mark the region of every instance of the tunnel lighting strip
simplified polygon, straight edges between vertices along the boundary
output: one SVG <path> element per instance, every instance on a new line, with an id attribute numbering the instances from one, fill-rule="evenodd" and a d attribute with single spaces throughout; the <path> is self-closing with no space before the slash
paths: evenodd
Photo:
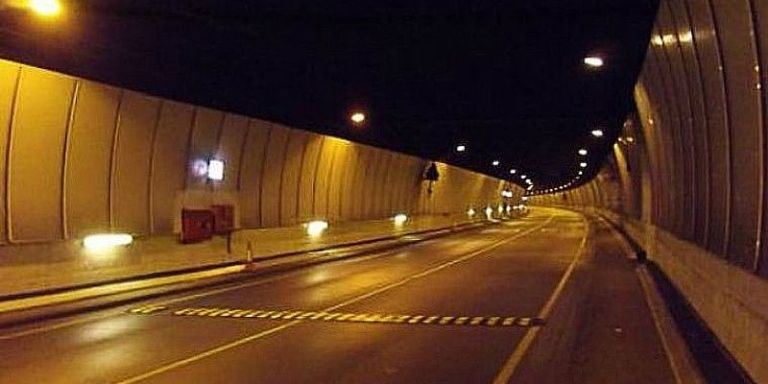
<path id="1" fill-rule="evenodd" d="M 171 313 L 176 316 L 216 317 L 227 318 L 277 320 L 298 320 L 344 322 L 384 324 L 437 325 L 456 326 L 480 326 L 503 327 L 536 327 L 545 325 L 545 320 L 541 318 L 521 317 L 486 316 L 459 316 L 425 315 L 380 314 L 372 313 L 353 313 L 310 311 L 278 310 L 265 310 L 195 307 L 177 310 Z M 145 315 L 163 312 L 167 307 L 155 305 L 141 307 L 127 311 L 132 314 Z"/>

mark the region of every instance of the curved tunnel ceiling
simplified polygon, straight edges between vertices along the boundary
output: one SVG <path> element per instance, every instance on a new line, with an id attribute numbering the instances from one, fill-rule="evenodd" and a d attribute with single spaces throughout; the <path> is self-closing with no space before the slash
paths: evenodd
<path id="1" fill-rule="evenodd" d="M 571 179 L 578 170 L 578 148 L 588 148 L 585 181 L 595 174 L 616 138 L 624 118 L 633 107 L 632 88 L 641 67 L 657 5 L 653 0 L 542 0 L 516 1 L 514 6 L 455 6 L 361 1 L 351 2 L 267 1 L 258 3 L 199 0 L 180 2 L 98 0 L 66 3 L 64 14 L 53 20 L 40 20 L 11 8 L 0 11 L 0 56 L 170 98 L 220 108 L 446 162 L 521 183 L 520 173 L 532 177 L 537 189 L 558 186 Z M 352 110 L 363 110 L 368 117 L 361 127 L 350 123 L 348 117 Z M 584 65 L 583 58 L 591 55 L 601 56 L 606 64 L 597 70 Z M 592 138 L 589 132 L 598 127 L 605 131 L 604 138 Z M 464 153 L 454 151 L 458 143 L 468 146 Z M 511 168 L 519 170 L 515 177 L 509 174 Z"/>

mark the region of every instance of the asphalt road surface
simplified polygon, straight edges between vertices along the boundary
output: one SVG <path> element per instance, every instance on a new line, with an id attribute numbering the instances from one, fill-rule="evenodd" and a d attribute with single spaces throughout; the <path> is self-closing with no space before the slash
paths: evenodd
<path id="1" fill-rule="evenodd" d="M 57 320 L 0 331 L 0 383 L 504 383 L 672 383 L 676 382 L 634 272 L 634 262 L 626 257 L 606 225 L 569 211 L 537 208 L 527 217 L 354 259 L 318 265 L 284 273 L 256 277 L 232 286 L 212 288 Z"/>

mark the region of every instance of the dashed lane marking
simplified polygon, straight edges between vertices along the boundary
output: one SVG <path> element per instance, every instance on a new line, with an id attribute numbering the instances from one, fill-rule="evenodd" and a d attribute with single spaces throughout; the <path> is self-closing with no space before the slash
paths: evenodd
<path id="1" fill-rule="evenodd" d="M 129 313 L 136 314 L 151 314 L 165 310 L 167 308 L 166 306 L 158 305 L 146 305 L 144 306 L 135 308 L 128 311 Z"/>
<path id="2" fill-rule="evenodd" d="M 456 326 L 520 327 L 535 327 L 544 325 L 546 321 L 542 318 L 487 316 L 457 316 L 423 315 L 384 314 L 368 313 L 353 313 L 283 310 L 279 311 L 273 310 L 226 308 L 192 307 L 175 310 L 171 314 L 175 316 L 213 317 L 224 318 L 319 321 L 334 322 L 395 324 L 406 324 Z M 168 307 L 156 305 L 148 305 L 128 310 L 128 313 L 140 315 L 152 314 L 164 311 Z"/>

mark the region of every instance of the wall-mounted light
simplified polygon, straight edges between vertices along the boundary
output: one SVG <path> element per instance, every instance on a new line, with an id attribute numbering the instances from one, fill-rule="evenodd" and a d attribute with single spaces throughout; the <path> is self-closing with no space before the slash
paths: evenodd
<path id="1" fill-rule="evenodd" d="M 406 214 L 400 213 L 398 214 L 397 214 L 393 217 L 393 221 L 395 225 L 402 225 L 408 220 L 408 216 Z"/>
<path id="2" fill-rule="evenodd" d="M 225 164 L 223 160 L 215 159 L 209 161 L 207 169 L 207 175 L 208 179 L 212 180 L 217 181 L 223 180 L 224 176 L 224 172 Z"/>
<path id="3" fill-rule="evenodd" d="M 130 234 L 118 233 L 110 233 L 108 234 L 97 234 L 86 236 L 83 240 L 83 246 L 90 251 L 99 251 L 121 246 L 129 245 L 133 242 L 133 238 Z"/>
<path id="4" fill-rule="evenodd" d="M 475 216 L 476 212 L 473 208 L 469 208 L 466 213 L 467 213 L 468 216 L 471 217 Z"/>
<path id="5" fill-rule="evenodd" d="M 318 220 L 314 220 L 316 221 L 311 221 L 305 224 L 307 234 L 311 237 L 319 237 L 329 226 L 328 221 Z"/>
<path id="6" fill-rule="evenodd" d="M 492 163 L 493 166 L 498 166 L 500 165 L 500 161 L 498 160 L 494 160 Z"/>
<path id="7" fill-rule="evenodd" d="M 601 129 L 594 129 L 596 130 L 592 130 L 591 133 L 594 137 L 601 137 L 605 134 L 604 133 Z"/>
<path id="8" fill-rule="evenodd" d="M 192 166 L 193 167 L 191 167 L 193 175 L 197 177 L 203 177 L 207 176 L 208 172 L 208 161 L 200 159 L 193 161 Z"/>
<path id="9" fill-rule="evenodd" d="M 509 173 L 512 174 L 516 174 L 517 172 L 517 170 L 515 169 L 510 169 Z"/>
<path id="10" fill-rule="evenodd" d="M 489 205 L 485 210 L 486 217 L 488 220 L 492 219 L 492 216 L 493 210 Z"/>
<path id="11" fill-rule="evenodd" d="M 582 156 L 586 156 L 588 153 L 589 152 L 585 149 L 583 148 L 578 150 L 578 154 Z"/>
<path id="12" fill-rule="evenodd" d="M 582 162 L 578 165 L 582 168 L 586 168 L 587 167 L 587 163 L 586 162 Z"/>

